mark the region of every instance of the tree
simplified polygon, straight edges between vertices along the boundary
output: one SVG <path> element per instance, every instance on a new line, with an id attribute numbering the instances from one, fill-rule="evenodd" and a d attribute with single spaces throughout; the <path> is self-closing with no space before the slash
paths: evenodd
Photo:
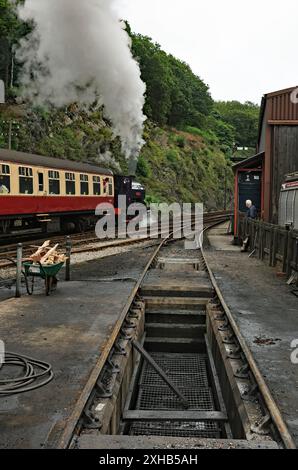
<path id="1" fill-rule="evenodd" d="M 181 127 L 187 124 L 199 127 L 203 124 L 206 117 L 211 111 L 213 105 L 213 101 L 209 93 L 208 86 L 198 77 L 194 74 L 188 65 L 163 51 L 159 45 L 155 43 L 148 37 L 132 33 L 127 24 L 127 30 L 132 39 L 132 51 L 140 66 L 142 78 L 147 86 L 145 112 L 149 118 L 162 125 L 168 124 L 172 126 Z"/>
<path id="2" fill-rule="evenodd" d="M 146 84 L 147 88 L 145 110 L 145 114 L 153 120 L 161 124 L 167 124 L 168 116 L 171 106 L 171 82 L 173 79 L 172 74 L 167 61 L 167 57 L 166 53 L 162 51 L 159 45 L 152 42 L 150 38 L 139 35 L 133 35 L 133 39 L 132 50 L 140 65 L 142 78 Z"/>
<path id="3" fill-rule="evenodd" d="M 7 90 L 13 83 L 14 53 L 14 47 L 22 37 L 26 35 L 30 30 L 32 26 L 20 20 L 17 15 L 16 10 L 17 5 L 23 3 L 24 0 L 18 0 L 14 3 L 8 0 L 0 0 L 0 53 L 1 51 L 0 60 L 0 78 L 4 81 Z"/>
<path id="4" fill-rule="evenodd" d="M 244 147 L 255 147 L 257 142 L 259 115 L 259 106 L 250 102 L 241 103 L 237 101 L 231 101 L 225 102 L 221 101 L 216 103 L 215 108 L 219 115 L 221 120 L 234 127 L 235 133 L 236 145 Z"/>

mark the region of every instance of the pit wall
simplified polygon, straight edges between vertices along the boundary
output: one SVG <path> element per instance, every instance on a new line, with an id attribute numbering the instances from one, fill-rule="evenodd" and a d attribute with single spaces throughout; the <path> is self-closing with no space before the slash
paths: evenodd
<path id="1" fill-rule="evenodd" d="M 268 415 L 268 411 L 266 408 L 253 376 L 247 366 L 246 359 L 234 334 L 219 304 L 210 301 L 207 307 L 207 336 L 226 408 L 232 433 L 234 439 L 242 439 L 260 441 L 264 440 L 271 442 L 276 438 L 274 429 L 271 423 L 263 427 L 256 423 L 261 423 L 264 416 Z"/>
<path id="2" fill-rule="evenodd" d="M 120 425 L 121 417 L 128 399 L 131 395 L 131 387 L 133 375 L 137 359 L 139 361 L 139 355 L 136 350 L 132 347 L 130 339 L 124 337 L 121 341 L 121 346 L 122 352 L 113 354 L 113 363 L 118 369 L 118 373 L 114 375 L 110 385 L 112 392 L 112 396 L 107 398 L 96 398 L 94 402 L 92 412 L 96 417 L 100 423 L 99 434 L 116 435 L 121 434 L 121 427 Z M 140 342 L 143 341 L 145 321 L 145 304 L 139 301 L 137 307 L 134 307 L 134 317 L 133 322 L 135 326 L 127 331 L 131 338 Z M 88 432 L 88 430 L 83 432 Z"/>

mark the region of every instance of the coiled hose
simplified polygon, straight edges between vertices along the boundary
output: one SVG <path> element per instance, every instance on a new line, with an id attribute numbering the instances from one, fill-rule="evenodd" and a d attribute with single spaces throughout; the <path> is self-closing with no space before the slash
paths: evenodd
<path id="1" fill-rule="evenodd" d="M 50 382 L 54 376 L 51 365 L 47 363 L 19 354 L 5 351 L 4 360 L 0 366 L 0 396 L 10 395 L 28 392 L 39 388 Z M 20 367 L 24 371 L 22 375 L 12 378 L 1 379 L 1 369 L 3 370 L 8 366 Z"/>

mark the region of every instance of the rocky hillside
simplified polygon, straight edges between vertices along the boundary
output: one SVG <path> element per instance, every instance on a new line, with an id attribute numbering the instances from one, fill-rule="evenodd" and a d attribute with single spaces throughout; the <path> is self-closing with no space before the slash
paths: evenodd
<path id="1" fill-rule="evenodd" d="M 165 202 L 179 201 L 184 202 L 202 202 L 210 209 L 223 208 L 225 173 L 227 177 L 228 188 L 231 194 L 232 178 L 230 164 L 222 151 L 215 135 L 195 128 L 188 128 L 186 132 L 167 127 L 161 128 L 147 121 L 144 137 L 147 143 L 143 148 L 137 167 L 137 179 L 146 185 L 148 201 Z M 92 161 L 110 168 L 117 173 L 127 173 L 127 163 L 121 152 L 120 142 L 114 138 L 110 125 L 103 118 L 101 109 L 95 108 L 82 112 L 74 105 L 64 110 L 56 110 L 34 109 L 13 105 L 1 110 L 0 117 L 0 147 L 7 147 L 9 122 L 12 121 L 12 148 L 17 150 L 79 161 Z"/>

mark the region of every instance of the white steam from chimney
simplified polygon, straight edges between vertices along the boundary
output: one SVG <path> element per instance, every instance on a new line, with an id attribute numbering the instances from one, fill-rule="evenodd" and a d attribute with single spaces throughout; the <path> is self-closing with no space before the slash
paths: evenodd
<path id="1" fill-rule="evenodd" d="M 18 59 L 24 63 L 24 71 L 21 79 L 24 89 L 24 97 L 38 105 L 51 104 L 59 107 L 68 105 L 74 102 L 87 106 L 97 101 L 104 105 L 105 116 L 112 122 L 114 134 L 120 137 L 123 150 L 132 163 L 136 159 L 144 143 L 142 137 L 145 118 L 143 113 L 144 99 L 146 88 L 141 79 L 139 65 L 134 59 L 130 49 L 131 41 L 120 18 L 116 8 L 118 0 L 26 0 L 24 5 L 18 8 L 20 18 L 24 20 L 34 20 L 35 28 L 31 34 L 22 40 L 17 55 Z"/>

